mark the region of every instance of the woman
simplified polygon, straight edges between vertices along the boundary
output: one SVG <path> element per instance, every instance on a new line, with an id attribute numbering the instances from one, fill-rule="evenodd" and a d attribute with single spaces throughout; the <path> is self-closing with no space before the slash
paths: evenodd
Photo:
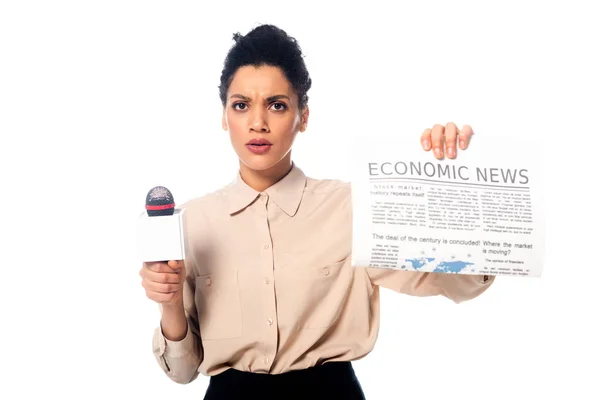
<path id="1" fill-rule="evenodd" d="M 311 81 L 296 41 L 277 27 L 265 25 L 256 28 L 245 36 L 234 35 L 235 43 L 227 55 L 221 77 L 220 94 L 223 105 L 222 124 L 239 159 L 239 173 L 234 182 L 214 192 L 185 203 L 187 251 L 185 261 L 147 264 L 141 268 L 142 283 L 149 298 L 161 304 L 162 318 L 153 338 L 153 353 L 164 372 L 175 382 L 190 383 L 201 373 L 211 376 L 205 399 L 275 398 L 363 399 L 364 395 L 350 363 L 368 354 L 374 346 L 379 326 L 379 286 L 417 296 L 443 295 L 456 302 L 472 299 L 486 290 L 494 279 L 481 276 L 439 274 L 352 267 L 350 261 L 352 242 L 352 212 L 350 184 L 336 180 L 318 180 L 307 177 L 291 159 L 291 148 L 298 133 L 306 130 L 309 117 L 308 97 Z M 433 148 L 437 158 L 455 157 L 457 137 L 460 148 L 465 149 L 472 131 L 467 127 L 459 134 L 454 124 L 427 129 L 421 136 L 424 150 Z"/>

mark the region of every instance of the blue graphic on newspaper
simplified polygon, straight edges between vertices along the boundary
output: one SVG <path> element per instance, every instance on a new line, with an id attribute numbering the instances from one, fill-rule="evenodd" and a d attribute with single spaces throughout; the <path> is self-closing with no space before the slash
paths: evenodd
<path id="1" fill-rule="evenodd" d="M 419 271 L 421 270 L 444 273 L 465 273 L 469 266 L 473 265 L 474 263 L 466 261 L 454 260 L 437 260 L 436 258 L 420 257 L 421 258 L 405 259 L 406 263 L 410 264 L 414 270 Z M 473 268 L 470 272 L 474 272 Z"/>

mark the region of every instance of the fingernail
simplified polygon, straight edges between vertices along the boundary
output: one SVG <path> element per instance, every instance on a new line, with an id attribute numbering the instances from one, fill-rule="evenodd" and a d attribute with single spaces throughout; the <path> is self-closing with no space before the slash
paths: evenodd
<path id="1" fill-rule="evenodd" d="M 439 158 L 441 156 L 441 152 L 439 148 L 435 148 L 434 153 L 435 151 L 435 156 Z"/>
<path id="2" fill-rule="evenodd" d="M 465 143 L 462 139 L 459 143 L 460 147 L 463 149 L 464 149 Z"/>
<path id="3" fill-rule="evenodd" d="M 451 147 L 447 149 L 447 152 L 449 157 L 453 157 L 454 155 L 454 148 Z"/>
<path id="4" fill-rule="evenodd" d="M 429 141 L 425 140 L 424 142 L 423 140 L 423 146 L 425 150 L 429 150 L 430 145 Z"/>

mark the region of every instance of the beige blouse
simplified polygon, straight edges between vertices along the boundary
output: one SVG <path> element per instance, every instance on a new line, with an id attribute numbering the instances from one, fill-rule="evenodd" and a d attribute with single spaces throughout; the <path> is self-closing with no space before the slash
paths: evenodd
<path id="1" fill-rule="evenodd" d="M 290 370 L 302 369 L 329 361 L 351 361 L 365 356 L 373 349 L 379 328 L 379 286 L 386 287 L 401 293 L 418 296 L 442 295 L 457 303 L 474 298 L 484 292 L 494 280 L 493 276 L 429 273 L 351 266 L 352 230 L 351 184 L 336 180 L 319 180 L 307 178 L 295 164 L 289 174 L 262 194 L 245 185 L 239 174 L 233 183 L 215 192 L 191 200 L 184 203 L 187 247 L 185 263 L 187 274 L 184 290 L 184 302 L 188 324 L 187 336 L 179 342 L 164 338 L 159 324 L 153 336 L 153 352 L 161 368 L 174 382 L 185 383 L 193 381 L 200 374 L 215 375 L 229 368 L 260 373 L 278 374 Z"/>

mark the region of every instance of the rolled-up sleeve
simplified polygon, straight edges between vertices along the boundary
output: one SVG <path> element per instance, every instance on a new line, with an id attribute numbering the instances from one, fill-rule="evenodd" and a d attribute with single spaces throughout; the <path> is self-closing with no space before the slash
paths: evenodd
<path id="1" fill-rule="evenodd" d="M 153 353 L 160 367 L 170 379 L 178 383 L 185 384 L 189 383 L 196 379 L 199 373 L 198 369 L 203 357 L 200 335 L 194 298 L 194 290 L 193 279 L 188 278 L 184 284 L 184 305 L 187 322 L 187 331 L 185 337 L 178 341 L 173 341 L 166 338 L 163 333 L 160 325 L 155 329 L 152 341 Z"/>
<path id="2" fill-rule="evenodd" d="M 416 296 L 435 296 L 440 295 L 448 298 L 456 303 L 460 303 L 464 301 L 472 299 L 480 295 L 488 289 L 495 279 L 495 276 L 481 275 L 439 273 L 395 270 L 382 268 L 373 268 L 371 267 L 366 269 L 372 285 L 378 286 L 390 289 L 400 293 Z"/>

